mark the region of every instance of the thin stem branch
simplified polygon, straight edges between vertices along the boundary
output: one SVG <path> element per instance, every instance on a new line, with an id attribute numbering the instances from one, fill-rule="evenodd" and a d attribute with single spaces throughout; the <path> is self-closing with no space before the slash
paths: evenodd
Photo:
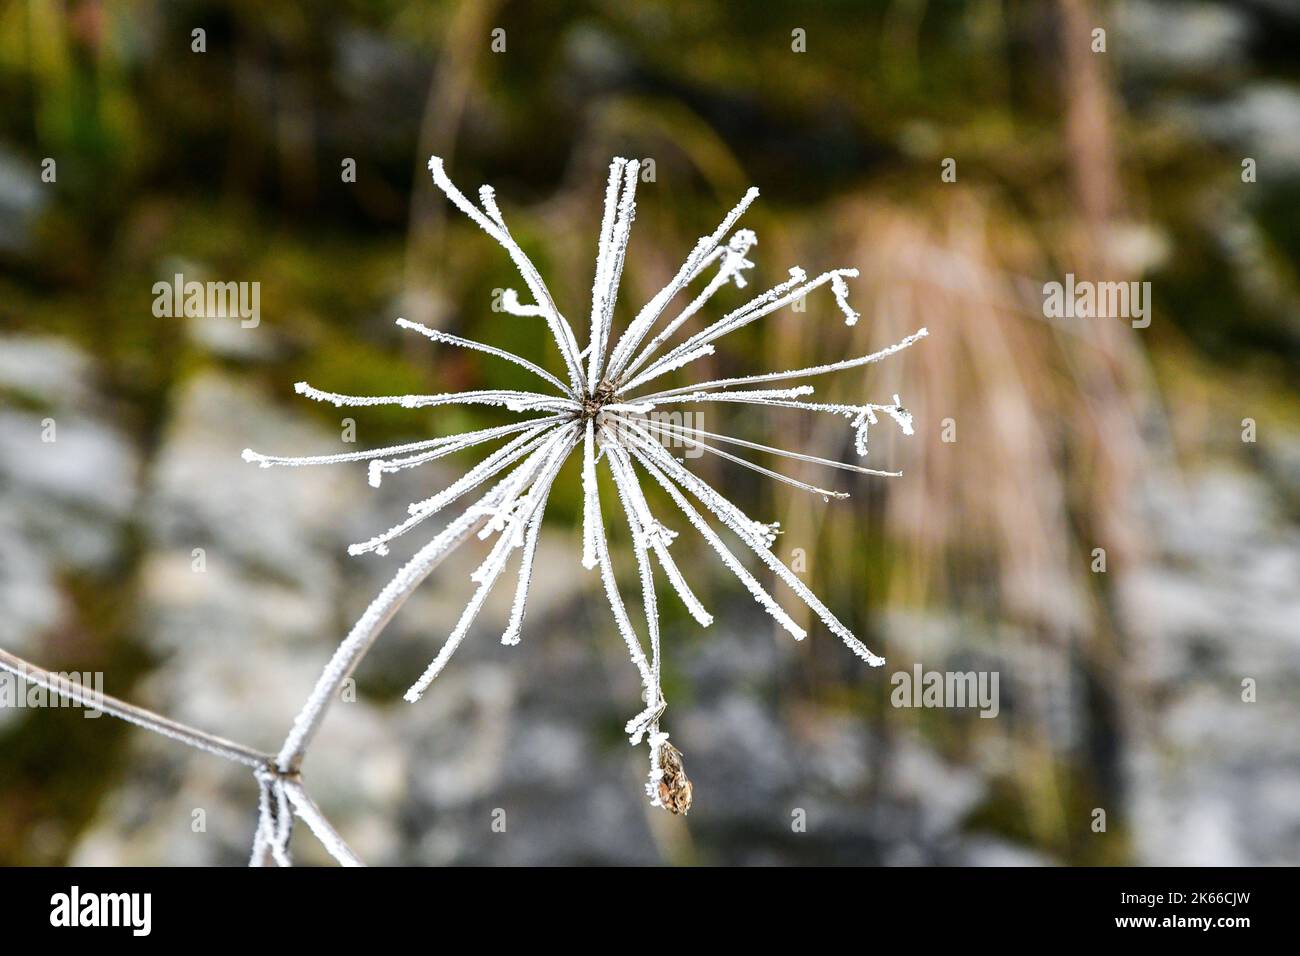
<path id="1" fill-rule="evenodd" d="M 658 431 L 665 431 L 687 442 L 688 448 L 697 442 L 694 436 L 701 436 L 723 442 L 796 460 L 866 475 L 882 477 L 901 477 L 902 472 L 867 468 L 844 462 L 813 456 L 711 432 L 692 427 L 680 426 L 667 422 L 651 419 L 643 419 L 640 424 Z"/>
<path id="2" fill-rule="evenodd" d="M 331 856 L 343 866 L 354 867 L 365 866 L 364 862 L 357 856 L 329 822 L 301 783 L 290 778 L 283 783 L 283 791 L 297 813 L 302 818 Z"/>
<path id="3" fill-rule="evenodd" d="M 733 462 L 751 470 L 805 491 L 818 494 L 826 498 L 844 499 L 850 497 L 848 493 L 835 491 L 806 483 L 752 462 L 713 446 L 697 438 L 690 439 L 693 446 Z M 616 417 L 620 424 L 630 427 L 632 423 L 629 419 Z"/>
<path id="4" fill-rule="evenodd" d="M 651 401 L 678 394 L 699 392 L 742 384 L 748 385 L 806 377 L 810 377 L 853 368 L 875 363 L 908 347 L 929 334 L 925 327 L 884 349 L 864 356 L 818 366 L 813 366 L 785 372 L 769 373 L 714 380 L 672 388 L 648 395 L 636 396 L 628 401 Z M 631 382 L 626 388 L 633 387 Z"/>
<path id="5" fill-rule="evenodd" d="M 415 554 L 371 603 L 324 668 L 304 708 L 298 715 L 275 760 L 282 772 L 297 771 L 307 749 L 344 681 L 350 676 L 389 621 L 414 591 L 444 558 L 479 529 L 489 516 L 468 511 Z"/>
<path id="6" fill-rule="evenodd" d="M 194 748 L 252 768 L 264 790 L 260 798 L 259 829 L 249 865 L 265 865 L 272 860 L 286 866 L 288 858 L 282 846 L 279 853 L 267 840 L 261 822 L 266 813 L 266 804 L 273 796 L 267 785 L 277 788 L 293 806 L 334 859 L 344 866 L 360 866 L 364 865 L 325 817 L 296 776 L 286 777 L 277 768 L 272 755 L 160 715 L 147 709 L 86 688 L 30 663 L 18 656 L 0 648 L 0 668 L 72 701 L 123 720 Z"/>
<path id="7" fill-rule="evenodd" d="M 147 709 L 72 683 L 7 651 L 0 649 L 0 667 L 28 681 L 35 683 L 60 696 L 116 717 L 192 747 L 256 769 L 272 763 L 274 758 L 270 755 L 244 745 L 160 715 Z"/>

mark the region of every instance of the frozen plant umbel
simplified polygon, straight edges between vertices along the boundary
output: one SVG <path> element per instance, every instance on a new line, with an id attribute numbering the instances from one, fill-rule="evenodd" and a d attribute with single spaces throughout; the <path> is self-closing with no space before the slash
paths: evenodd
<path id="1" fill-rule="evenodd" d="M 505 472 L 407 561 L 371 603 L 327 664 L 278 752 L 273 755 L 66 681 L 0 648 L 0 667 L 53 692 L 195 748 L 250 768 L 260 788 L 251 865 L 288 864 L 293 815 L 301 817 L 332 857 L 344 865 L 362 864 L 310 797 L 300 771 L 306 752 L 339 690 L 401 604 L 447 555 L 474 536 L 495 542 L 471 578 L 479 586 L 441 650 L 405 696 L 417 701 L 457 649 L 516 550 L 520 552 L 513 606 L 501 641 L 515 645 L 520 639 L 532 566 L 549 491 L 565 460 L 581 446 L 583 494 L 582 565 L 599 570 L 615 622 L 641 678 L 645 707 L 625 725 L 632 743 L 648 742 L 650 768 L 646 791 L 652 803 L 679 814 L 689 810 L 693 793 L 680 753 L 659 726 L 667 706 L 660 686 L 660 635 L 653 566 L 658 564 L 678 598 L 703 627 L 712 622 L 669 552 L 676 534 L 652 515 L 641 485 L 642 474 L 658 485 L 762 607 L 798 640 L 806 635 L 725 544 L 691 500 L 696 500 L 778 576 L 854 653 L 874 667 L 882 664 L 770 550 L 779 528 L 754 520 L 670 455 L 659 440 L 684 443 L 826 499 L 847 495 L 811 485 L 746 460 L 714 443 L 870 475 L 899 475 L 784 450 L 645 415 L 660 407 L 691 403 L 733 402 L 833 413 L 851 419 L 858 455 L 866 456 L 869 429 L 883 413 L 910 435 L 913 421 L 896 396 L 891 404 L 842 405 L 804 401 L 812 386 L 753 388 L 865 366 L 906 348 L 927 334 L 925 328 L 878 352 L 824 365 L 647 391 L 648 384 L 713 352 L 715 340 L 764 317 L 827 284 L 848 325 L 859 319 L 846 300 L 853 269 L 833 270 L 809 280 L 802 270 L 670 347 L 667 342 L 726 284 L 744 288 L 756 235 L 743 228 L 721 243 L 759 193 L 752 188 L 710 236 L 702 237 L 672 280 L 643 307 L 615 341 L 612 336 L 614 307 L 635 208 L 639 161 L 615 159 L 610 168 L 592 295 L 589 343 L 580 352 L 572 327 L 558 310 L 536 269 L 512 238 L 489 187 L 480 189 L 480 209 L 455 188 L 436 156 L 428 165 L 439 188 L 510 254 L 533 301 L 526 305 L 513 290 L 501 298 L 507 312 L 544 319 L 565 363 L 567 383 L 522 356 L 399 319 L 397 323 L 437 342 L 484 352 L 527 368 L 550 387 L 549 391 L 486 390 L 430 395 L 359 397 L 328 393 L 299 382 L 299 393 L 342 406 L 393 404 L 414 408 L 455 404 L 497 405 L 526 416 L 516 423 L 370 451 L 302 458 L 275 457 L 245 450 L 244 457 L 265 467 L 367 461 L 372 486 L 388 474 L 467 449 L 509 439 L 455 482 L 409 508 L 408 518 L 349 552 L 385 554 L 388 543 Z M 639 571 L 649 653 L 632 626 L 616 583 L 603 523 L 597 476 L 601 461 L 609 470 L 629 530 Z M 698 293 L 654 334 L 650 334 L 676 296 L 714 269 Z"/>
<path id="2" fill-rule="evenodd" d="M 265 467 L 368 462 L 369 481 L 458 452 L 507 440 L 446 488 L 409 506 L 405 520 L 348 550 L 352 554 L 386 554 L 389 543 L 496 479 L 408 561 L 366 610 L 327 666 L 278 757 L 281 771 L 294 770 L 329 701 L 400 604 L 446 555 L 473 537 L 494 542 L 471 578 L 477 588 L 444 644 L 404 697 L 413 703 L 422 696 L 464 640 L 489 595 L 519 551 L 513 605 L 501 641 L 508 646 L 520 641 L 531 574 L 549 492 L 567 457 L 580 454 L 584 501 L 581 564 L 599 571 L 615 623 L 641 678 L 645 706 L 624 727 L 632 743 L 648 742 L 650 770 L 646 790 L 652 804 L 685 814 L 693 793 L 680 755 L 660 726 L 667 705 L 660 684 L 660 631 L 654 573 L 656 563 L 677 597 L 702 627 L 712 621 L 670 552 L 676 534 L 651 513 L 642 485 L 644 477 L 657 484 L 765 610 L 798 641 L 806 634 L 730 550 L 691 499 L 700 504 L 780 579 L 859 657 L 874 667 L 882 664 L 771 550 L 779 527 L 755 520 L 669 454 L 660 439 L 687 444 L 826 499 L 848 497 L 763 467 L 717 446 L 725 445 L 864 474 L 894 476 L 899 474 L 805 455 L 645 416 L 663 406 L 720 402 L 752 404 L 842 415 L 852 421 L 857 455 L 866 456 L 869 427 L 885 414 L 910 436 L 913 421 L 895 394 L 890 404 L 844 405 L 806 401 L 812 385 L 761 387 L 866 366 L 901 350 L 927 335 L 925 328 L 878 352 L 829 364 L 662 388 L 651 384 L 715 351 L 713 342 L 827 285 L 849 326 L 860 318 L 848 304 L 846 279 L 858 276 L 855 269 L 835 269 L 812 278 L 792 267 L 788 278 L 674 344 L 668 342 L 727 284 L 744 289 L 756 234 L 742 228 L 723 241 L 759 193 L 752 187 L 712 234 L 701 238 L 671 281 L 615 337 L 613 317 L 635 206 L 640 161 L 615 158 L 610 167 L 591 298 L 588 343 L 581 350 L 572 325 L 559 310 L 536 268 L 511 235 L 489 186 L 481 187 L 477 207 L 449 179 L 439 157 L 428 162 L 434 181 L 452 203 L 502 246 L 517 268 L 532 302 L 507 289 L 501 299 L 505 312 L 545 322 L 566 367 L 565 381 L 520 355 L 398 318 L 397 324 L 439 343 L 483 352 L 526 368 L 546 386 L 540 391 L 484 390 L 425 395 L 355 396 L 326 392 L 300 381 L 295 390 L 309 398 L 342 406 L 393 405 L 414 408 L 459 404 L 503 406 L 523 417 L 516 423 L 367 451 L 299 458 L 244 452 L 245 459 Z M 640 579 L 647 643 L 635 632 L 616 582 L 604 526 L 596 473 L 601 462 L 609 470 L 631 538 Z M 698 294 L 655 331 L 673 300 L 699 279 L 706 279 Z"/>

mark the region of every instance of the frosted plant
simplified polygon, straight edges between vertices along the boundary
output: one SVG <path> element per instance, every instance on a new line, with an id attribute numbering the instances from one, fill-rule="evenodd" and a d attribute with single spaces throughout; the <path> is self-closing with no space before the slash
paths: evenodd
<path id="1" fill-rule="evenodd" d="M 807 401 L 812 385 L 760 387 L 869 365 L 906 348 L 927 334 L 925 328 L 878 352 L 824 365 L 660 388 L 651 384 L 714 352 L 714 342 L 827 285 L 849 326 L 860 318 L 849 305 L 847 279 L 857 277 L 856 269 L 835 269 L 811 279 L 802 270 L 670 346 L 673 336 L 726 285 L 746 288 L 756 234 L 742 228 L 723 241 L 759 193 L 752 187 L 712 234 L 701 238 L 671 281 L 645 304 L 618 337 L 612 321 L 635 208 L 640 161 L 615 158 L 610 166 L 591 300 L 588 343 L 580 350 L 572 325 L 559 310 L 537 270 L 510 233 L 489 186 L 481 187 L 477 206 L 451 182 L 439 157 L 428 163 L 435 182 L 452 203 L 502 246 L 517 268 L 531 302 L 512 289 L 502 294 L 503 309 L 516 317 L 543 319 L 566 367 L 564 381 L 520 355 L 398 318 L 397 324 L 439 343 L 483 352 L 527 369 L 546 385 L 539 391 L 485 390 L 425 395 L 355 396 L 326 392 L 300 381 L 297 393 L 338 406 L 397 405 L 408 408 L 476 404 L 502 406 L 524 417 L 516 423 L 367 451 L 302 458 L 279 457 L 246 450 L 243 457 L 264 467 L 367 462 L 370 485 L 378 486 L 384 476 L 462 451 L 510 439 L 438 493 L 410 505 L 405 520 L 348 549 L 351 554 L 385 554 L 390 543 L 496 479 L 407 562 L 367 609 L 327 666 L 280 754 L 281 766 L 292 766 L 318 725 L 326 703 L 406 596 L 451 552 L 473 536 L 494 542 L 470 578 L 478 587 L 437 655 L 404 695 L 411 703 L 420 699 L 464 640 L 489 595 L 519 552 L 513 604 L 501 641 L 508 646 L 520 642 L 532 569 L 549 493 L 561 467 L 571 455 L 580 456 L 583 494 L 581 564 L 599 573 L 614 621 L 641 680 L 644 706 L 624 727 L 633 745 L 648 742 L 650 770 L 646 790 L 652 804 L 683 814 L 691 807 L 691 787 L 678 752 L 660 726 L 667 704 L 662 691 L 656 565 L 672 591 L 702 627 L 713 621 L 670 553 L 676 534 L 652 514 L 641 484 L 644 476 L 660 487 L 762 608 L 798 641 L 806 634 L 722 540 L 691 499 L 710 513 L 799 597 L 852 652 L 872 666 L 883 665 L 771 550 L 779 527 L 753 519 L 670 454 L 663 443 L 683 443 L 826 499 L 848 496 L 795 479 L 720 448 L 721 444 L 868 475 L 895 476 L 900 474 L 814 457 L 673 423 L 646 413 L 672 405 L 729 402 L 838 414 L 851 421 L 858 455 L 866 456 L 869 430 L 884 414 L 909 436 L 913 421 L 896 394 L 890 404 L 829 404 Z M 645 620 L 645 640 L 636 632 L 618 588 L 604 528 L 597 472 L 602 462 L 609 471 L 633 543 Z M 655 332 L 676 296 L 707 275 L 703 288 Z"/>
<path id="2" fill-rule="evenodd" d="M 516 354 L 400 319 L 397 324 L 444 345 L 473 349 L 522 366 L 547 384 L 549 391 L 485 390 L 429 395 L 363 397 L 332 394 L 299 382 L 298 393 L 338 405 L 399 405 L 410 408 L 457 404 L 501 405 L 522 416 L 519 422 L 375 450 L 302 458 L 277 457 L 246 450 L 243 457 L 264 467 L 367 462 L 369 483 L 456 452 L 508 439 L 452 484 L 410 507 L 407 519 L 348 550 L 353 554 L 385 554 L 390 543 L 488 482 L 494 482 L 420 549 L 379 593 L 332 656 L 277 753 L 271 754 L 70 683 L 0 648 L 0 667 L 51 691 L 179 742 L 252 769 L 260 789 L 251 865 L 288 864 L 293 814 L 301 817 L 333 858 L 347 866 L 361 863 L 309 796 L 299 768 L 338 690 L 403 602 L 447 555 L 475 536 L 494 543 L 471 577 L 478 587 L 434 660 L 405 694 L 417 701 L 458 648 L 516 551 L 520 553 L 512 608 L 501 640 L 507 645 L 520 642 L 534 558 L 550 489 L 567 457 L 580 453 L 583 499 L 581 563 L 599 572 L 615 623 L 641 680 L 645 707 L 625 725 L 632 744 L 648 743 L 650 768 L 646 791 L 653 805 L 686 814 L 693 798 L 681 755 L 660 726 L 667 706 L 660 683 L 660 633 L 654 565 L 702 627 L 712 621 L 670 553 L 676 534 L 652 514 L 640 481 L 648 475 L 769 615 L 797 640 L 806 634 L 721 539 L 692 499 L 726 527 L 858 656 L 874 667 L 882 664 L 771 551 L 780 527 L 755 520 L 672 457 L 663 444 L 684 443 L 826 499 L 848 496 L 794 479 L 720 448 L 719 444 L 868 475 L 895 476 L 899 474 L 805 455 L 646 415 L 666 405 L 730 402 L 837 414 L 851 421 L 858 456 L 866 456 L 869 431 L 883 413 L 908 435 L 913 421 L 896 394 L 890 404 L 845 405 L 805 401 L 813 386 L 757 387 L 866 366 L 906 348 L 927 334 L 925 328 L 878 352 L 824 365 L 646 390 L 650 383 L 713 352 L 715 341 L 827 285 L 848 325 L 860 318 L 846 300 L 853 269 L 835 269 L 810 280 L 802 270 L 670 347 L 669 340 L 725 286 L 746 287 L 755 233 L 742 229 L 722 241 L 759 193 L 752 188 L 711 235 L 701 238 L 670 283 L 648 302 L 615 340 L 613 314 L 634 211 L 639 162 L 615 158 L 610 170 L 593 285 L 588 344 L 582 351 L 535 268 L 511 236 L 488 186 L 476 207 L 450 182 L 436 156 L 429 163 L 436 185 L 510 255 L 533 301 L 525 304 L 513 289 L 501 297 L 508 313 L 544 319 L 565 363 L 567 382 Z M 646 622 L 644 642 L 634 629 L 617 586 L 603 522 L 596 467 L 603 462 L 610 474 L 632 540 Z M 651 336 L 673 299 L 712 270 L 698 294 Z"/>

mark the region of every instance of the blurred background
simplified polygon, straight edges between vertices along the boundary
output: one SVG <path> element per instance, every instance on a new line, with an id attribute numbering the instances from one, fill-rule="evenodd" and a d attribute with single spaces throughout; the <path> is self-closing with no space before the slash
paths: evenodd
<path id="1" fill-rule="evenodd" d="M 848 328 L 827 294 L 728 337 L 708 377 L 823 363 L 881 348 L 925 324 L 931 337 L 886 363 L 818 380 L 820 400 L 904 402 L 917 418 L 910 440 L 886 422 L 873 432 L 871 465 L 903 470 L 902 479 L 834 478 L 853 498 L 826 503 L 707 456 L 690 465 L 761 519 L 782 521 L 779 556 L 803 549 L 806 580 L 889 664 L 868 670 L 813 619 L 801 645 L 777 629 L 660 498 L 659 513 L 683 534 L 674 550 L 717 621 L 705 631 L 664 599 L 666 722 L 695 786 L 695 809 L 683 820 L 647 806 L 644 755 L 620 733 L 640 690 L 594 576 L 579 568 L 577 470 L 570 464 L 553 494 L 522 645 L 496 642 L 513 587 L 504 587 L 454 661 L 418 706 L 399 697 L 440 646 L 471 590 L 472 549 L 445 564 L 413 597 L 360 668 L 356 700 L 337 703 L 304 769 L 317 799 L 364 860 L 382 864 L 1280 864 L 1300 862 L 1300 236 L 1300 3 L 1005 0 L 731 4 L 719 2 L 138 2 L 15 0 L 0 3 L 0 646 L 53 670 L 103 671 L 106 691 L 264 749 L 275 749 L 333 647 L 421 536 L 383 558 L 345 554 L 475 459 L 441 461 L 368 488 L 363 465 L 264 471 L 240 461 L 241 448 L 304 455 L 408 441 L 506 420 L 485 410 L 321 407 L 292 393 L 295 380 L 358 395 L 523 385 L 524 371 L 397 330 L 399 315 L 560 364 L 541 324 L 491 311 L 492 290 L 520 285 L 505 255 L 433 190 L 424 165 L 436 153 L 466 192 L 486 181 L 563 308 L 583 329 L 610 156 L 653 158 L 656 181 L 642 183 L 618 316 L 624 322 L 752 184 L 764 194 L 743 223 L 758 232 L 751 289 L 779 283 L 789 268 L 859 267 L 850 300 L 864 320 Z M 257 786 L 244 769 L 79 710 L 0 708 L 0 863 L 242 864 L 251 842 Z M 710 405 L 704 426 L 849 461 L 853 434 L 840 417 Z M 1065 277 L 1151 283 L 1151 322 L 1044 317 L 1042 286 Z M 923 670 L 998 672 L 999 714 L 891 707 L 891 674 Z M 260 324 L 229 318 L 155 318 L 153 284 L 185 278 L 260 283 Z M 294 849 L 304 863 L 327 859 L 301 826 Z M 634 570 L 625 533 L 613 542 L 633 595 Z M 732 288 L 713 300 L 720 311 L 749 298 Z"/>

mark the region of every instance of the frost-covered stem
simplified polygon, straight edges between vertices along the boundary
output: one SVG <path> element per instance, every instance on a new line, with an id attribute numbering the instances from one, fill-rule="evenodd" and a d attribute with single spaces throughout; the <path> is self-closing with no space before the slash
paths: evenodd
<path id="1" fill-rule="evenodd" d="M 803 482 L 726 452 L 697 438 L 692 438 L 691 441 L 694 446 L 761 474 L 802 490 L 822 495 L 825 498 L 836 498 L 841 499 L 849 497 L 848 493 L 834 491 Z M 619 417 L 618 422 L 631 426 L 630 420 Z M 647 422 L 652 428 L 659 423 Z"/>
<path id="2" fill-rule="evenodd" d="M 462 337 L 429 328 L 420 323 L 410 321 L 399 317 L 395 323 L 400 327 L 415 331 L 436 342 L 449 344 L 495 356 L 527 369 L 555 386 L 563 393 L 566 389 L 562 382 L 550 373 L 528 360 L 511 352 Z"/>
<path id="3" fill-rule="evenodd" d="M 294 385 L 296 392 L 311 400 L 332 404 L 337 407 L 398 406 L 410 409 L 431 407 L 453 404 L 472 404 L 509 407 L 530 403 L 553 403 L 564 401 L 551 394 L 520 390 L 484 390 L 424 395 L 357 396 L 318 389 L 302 380 Z"/>
<path id="4" fill-rule="evenodd" d="M 725 316 L 695 335 L 688 338 L 652 364 L 640 378 L 644 381 L 651 378 L 680 355 L 737 330 L 805 296 L 823 285 L 837 280 L 842 282 L 842 276 L 857 277 L 858 269 L 839 269 L 824 273 L 800 286 L 806 276 L 800 268 L 791 269 L 791 280 L 777 286 L 743 306 Z"/>
<path id="5" fill-rule="evenodd" d="M 606 338 L 602 330 L 605 299 L 609 291 L 609 259 L 613 241 L 615 216 L 623 170 L 626 161 L 621 157 L 615 157 L 610 164 L 592 291 L 591 310 L 589 329 L 589 342 L 585 353 L 589 358 L 588 382 L 596 384 Z"/>
<path id="6" fill-rule="evenodd" d="M 690 522 L 760 605 L 788 632 L 797 640 L 802 640 L 807 633 L 783 610 L 772 596 L 740 562 L 678 489 L 642 451 L 631 447 L 630 452 L 655 481 L 663 488 Z"/>
<path id="7" fill-rule="evenodd" d="M 442 159 L 436 156 L 430 158 L 428 166 L 436 184 L 456 206 L 503 247 L 516 266 L 542 312 L 566 364 L 574 395 L 582 391 L 583 376 L 572 328 L 559 312 L 537 269 L 511 236 L 496 206 L 491 190 L 486 187 L 479 194 L 490 217 L 486 216 L 467 199 L 447 176 Z"/>
<path id="8" fill-rule="evenodd" d="M 877 412 L 882 412 L 894 420 L 904 435 L 914 434 L 912 414 L 902 407 L 900 398 L 895 394 L 893 403 L 889 405 L 874 403 L 855 405 L 794 401 L 774 393 L 765 394 L 757 390 L 752 392 L 716 393 L 699 393 L 687 396 L 672 396 L 666 399 L 642 402 L 643 405 L 655 406 L 661 402 L 671 403 L 712 402 L 730 402 L 831 413 L 850 419 L 855 432 L 855 449 L 859 456 L 866 456 L 869 426 L 878 424 Z"/>
<path id="9" fill-rule="evenodd" d="M 272 865 L 281 865 L 281 861 L 288 861 L 287 841 L 289 833 L 276 827 L 278 799 L 272 792 L 278 779 L 273 763 L 254 772 L 259 785 L 257 822 L 248 867 L 268 867 Z M 280 847 L 276 849 L 273 845 L 282 832 L 283 836 Z"/>
<path id="10" fill-rule="evenodd" d="M 928 329 L 924 328 L 883 349 L 865 356 L 817 366 L 812 366 L 786 372 L 768 373 L 714 380 L 672 388 L 651 394 L 635 397 L 639 401 L 651 401 L 674 395 L 723 388 L 740 384 L 747 385 L 815 376 L 860 367 L 877 362 L 908 347 L 928 335 Z M 628 388 L 633 387 L 633 383 L 629 383 Z"/>
<path id="11" fill-rule="evenodd" d="M 651 671 L 639 639 L 632 626 L 617 585 L 601 513 L 598 485 L 594 481 L 586 491 L 592 503 L 589 513 L 592 520 L 592 539 L 604 589 L 618 630 L 626 645 L 631 659 L 639 674 L 648 698 L 652 684 Z"/>
<path id="12" fill-rule="evenodd" d="M 592 419 L 588 419 L 585 426 L 582 478 L 583 496 L 582 550 L 581 565 L 589 571 L 597 566 L 595 528 L 599 518 L 593 515 L 593 509 L 599 509 L 599 502 L 596 487 L 596 477 L 594 447 L 594 425 Z"/>
<path id="13" fill-rule="evenodd" d="M 624 379 L 632 376 L 648 359 L 678 328 L 692 317 L 712 296 L 716 291 L 727 283 L 729 276 L 721 270 L 697 297 L 655 337 L 627 367 L 624 372 Z M 635 387 L 630 381 L 624 388 Z"/>
<path id="14" fill-rule="evenodd" d="M 687 395 L 672 395 L 662 398 L 645 398 L 639 397 L 629 400 L 617 408 L 607 405 L 607 410 L 625 411 L 630 410 L 646 411 L 664 404 L 680 404 L 690 402 L 725 401 L 739 397 L 762 404 L 770 403 L 775 404 L 775 400 L 799 398 L 815 393 L 814 386 L 803 385 L 778 389 L 766 389 L 744 390 L 732 392 L 693 392 Z"/>
<path id="15" fill-rule="evenodd" d="M 71 683 L 0 648 L 0 667 L 27 681 L 37 684 L 62 697 L 103 712 L 189 746 L 253 768 L 262 767 L 273 760 L 271 755 L 157 714 L 149 710 Z"/>
<path id="16" fill-rule="evenodd" d="M 902 472 L 867 468 L 839 461 L 808 455 L 729 436 L 719 434 L 692 427 L 674 425 L 670 423 L 645 418 L 640 424 L 656 431 L 663 431 L 682 439 L 692 446 L 696 443 L 696 436 L 711 438 L 726 443 L 748 448 L 799 461 L 862 474 L 880 477 L 901 477 Z"/>
<path id="17" fill-rule="evenodd" d="M 616 381 L 635 350 L 671 300 L 697 273 L 701 264 L 714 250 L 725 235 L 759 195 L 758 188 L 751 188 L 712 234 L 701 238 L 672 281 L 651 299 L 631 322 L 611 354 L 607 377 Z"/>
<path id="18" fill-rule="evenodd" d="M 663 702 L 660 684 L 660 632 L 657 600 L 653 582 L 653 573 L 649 557 L 649 539 L 653 529 L 637 514 L 635 501 L 630 493 L 617 456 L 617 442 L 612 439 L 608 428 L 602 428 L 602 443 L 606 447 L 609 466 L 633 541 L 633 547 L 642 589 L 644 615 L 646 619 L 650 646 L 650 674 L 652 683 L 647 696 L 648 708 L 655 709 Z"/>
<path id="19" fill-rule="evenodd" d="M 641 529 L 648 545 L 653 549 L 671 584 L 687 609 L 699 624 L 704 627 L 710 626 L 713 619 L 693 592 L 668 550 L 668 544 L 677 534 L 669 531 L 654 519 L 644 494 L 637 480 L 626 450 L 621 445 L 611 442 L 607 447 L 611 472 L 622 487 L 624 495 L 636 510 Z M 629 512 L 629 523 L 633 518 Z"/>
<path id="20" fill-rule="evenodd" d="M 501 426 L 469 433 L 458 437 L 431 451 L 425 451 L 399 458 L 375 458 L 369 461 L 369 483 L 376 488 L 381 483 L 382 475 L 417 466 L 504 436 L 532 429 L 542 423 L 556 423 L 562 420 L 562 416 L 556 415 L 542 420 L 530 420 L 514 425 Z"/>
<path id="21" fill-rule="evenodd" d="M 460 645 L 502 573 L 514 549 L 524 545 L 522 526 L 530 520 L 533 513 L 544 506 L 551 483 L 576 440 L 570 428 L 558 431 L 554 440 L 545 447 L 542 473 L 535 480 L 528 494 L 522 499 L 524 503 L 519 515 L 507 522 L 494 548 L 471 576 L 471 580 L 479 583 L 479 587 L 463 611 L 458 623 L 434 659 L 415 683 L 405 693 L 404 698 L 411 703 L 418 701 L 431 683 L 441 672 Z M 513 495 L 518 489 L 511 489 L 504 506 L 510 507 L 514 504 Z"/>
<path id="22" fill-rule="evenodd" d="M 594 281 L 589 352 L 588 386 L 593 389 L 599 381 L 624 263 L 631 225 L 635 212 L 635 196 L 640 162 L 636 160 L 616 160 L 611 167 L 610 188 L 607 193 L 596 277 Z M 611 223 L 612 203 L 617 197 L 617 219 Z M 618 198 L 618 177 L 621 172 L 624 176 L 621 197 Z"/>
<path id="23" fill-rule="evenodd" d="M 303 709 L 298 715 L 275 760 L 281 771 L 286 773 L 297 770 L 310 743 L 345 679 L 350 676 L 389 621 L 410 595 L 449 553 L 471 536 L 489 516 L 469 510 L 415 554 L 374 599 L 326 665 Z"/>
<path id="24" fill-rule="evenodd" d="M 258 820 L 249 865 L 256 867 L 268 866 L 272 862 L 281 867 L 292 867 L 289 846 L 289 841 L 292 834 L 292 818 L 289 801 L 284 789 L 285 779 L 273 766 L 265 766 L 254 772 L 259 785 Z"/>
<path id="25" fill-rule="evenodd" d="M 459 479 L 432 497 L 408 506 L 410 518 L 364 542 L 356 543 L 348 547 L 349 554 L 357 555 L 371 551 L 386 553 L 387 543 L 437 513 L 453 501 L 531 452 L 547 438 L 541 431 L 550 426 L 544 425 L 539 428 L 525 433 L 482 461 Z"/>
<path id="26" fill-rule="evenodd" d="M 697 271 L 701 271 L 717 257 L 724 257 L 724 263 L 699 295 L 643 348 L 639 354 L 624 370 L 623 379 L 629 378 L 686 322 L 708 303 L 715 293 L 729 282 L 733 282 L 742 289 L 747 283 L 741 272 L 754 266 L 746 257 L 747 251 L 758 241 L 751 230 L 741 230 L 732 237 L 728 247 L 714 250 Z"/>
<path id="27" fill-rule="evenodd" d="M 822 621 L 853 653 L 872 666 L 882 666 L 885 660 L 873 653 L 852 634 L 806 585 L 803 581 L 772 553 L 769 543 L 759 539 L 757 533 L 758 524 L 713 488 L 676 462 L 648 433 L 631 423 L 629 427 L 641 437 L 629 436 L 635 445 L 645 452 L 669 475 L 689 491 L 722 521 L 738 533 L 744 542 Z"/>
<path id="28" fill-rule="evenodd" d="M 620 386 L 620 394 L 637 388 L 649 381 L 682 367 L 700 358 L 713 354 L 715 350 L 714 345 L 706 344 L 697 348 L 680 354 Z"/>
<path id="29" fill-rule="evenodd" d="M 272 860 L 281 865 L 290 865 L 287 850 L 288 822 L 280 812 L 272 812 L 272 799 L 282 806 L 281 795 L 294 806 L 331 855 L 343 865 L 364 866 L 324 816 L 297 778 L 284 778 L 276 769 L 276 758 L 271 755 L 193 727 L 111 696 L 88 690 L 34 665 L 0 648 L 0 668 L 63 697 L 202 751 L 253 768 L 260 785 L 258 829 L 249 865 L 261 866 Z"/>
<path id="30" fill-rule="evenodd" d="M 365 865 L 333 827 L 299 781 L 290 779 L 281 784 L 285 795 L 297 814 L 304 820 L 317 838 L 334 859 L 342 865 L 348 867 L 360 867 Z"/>

